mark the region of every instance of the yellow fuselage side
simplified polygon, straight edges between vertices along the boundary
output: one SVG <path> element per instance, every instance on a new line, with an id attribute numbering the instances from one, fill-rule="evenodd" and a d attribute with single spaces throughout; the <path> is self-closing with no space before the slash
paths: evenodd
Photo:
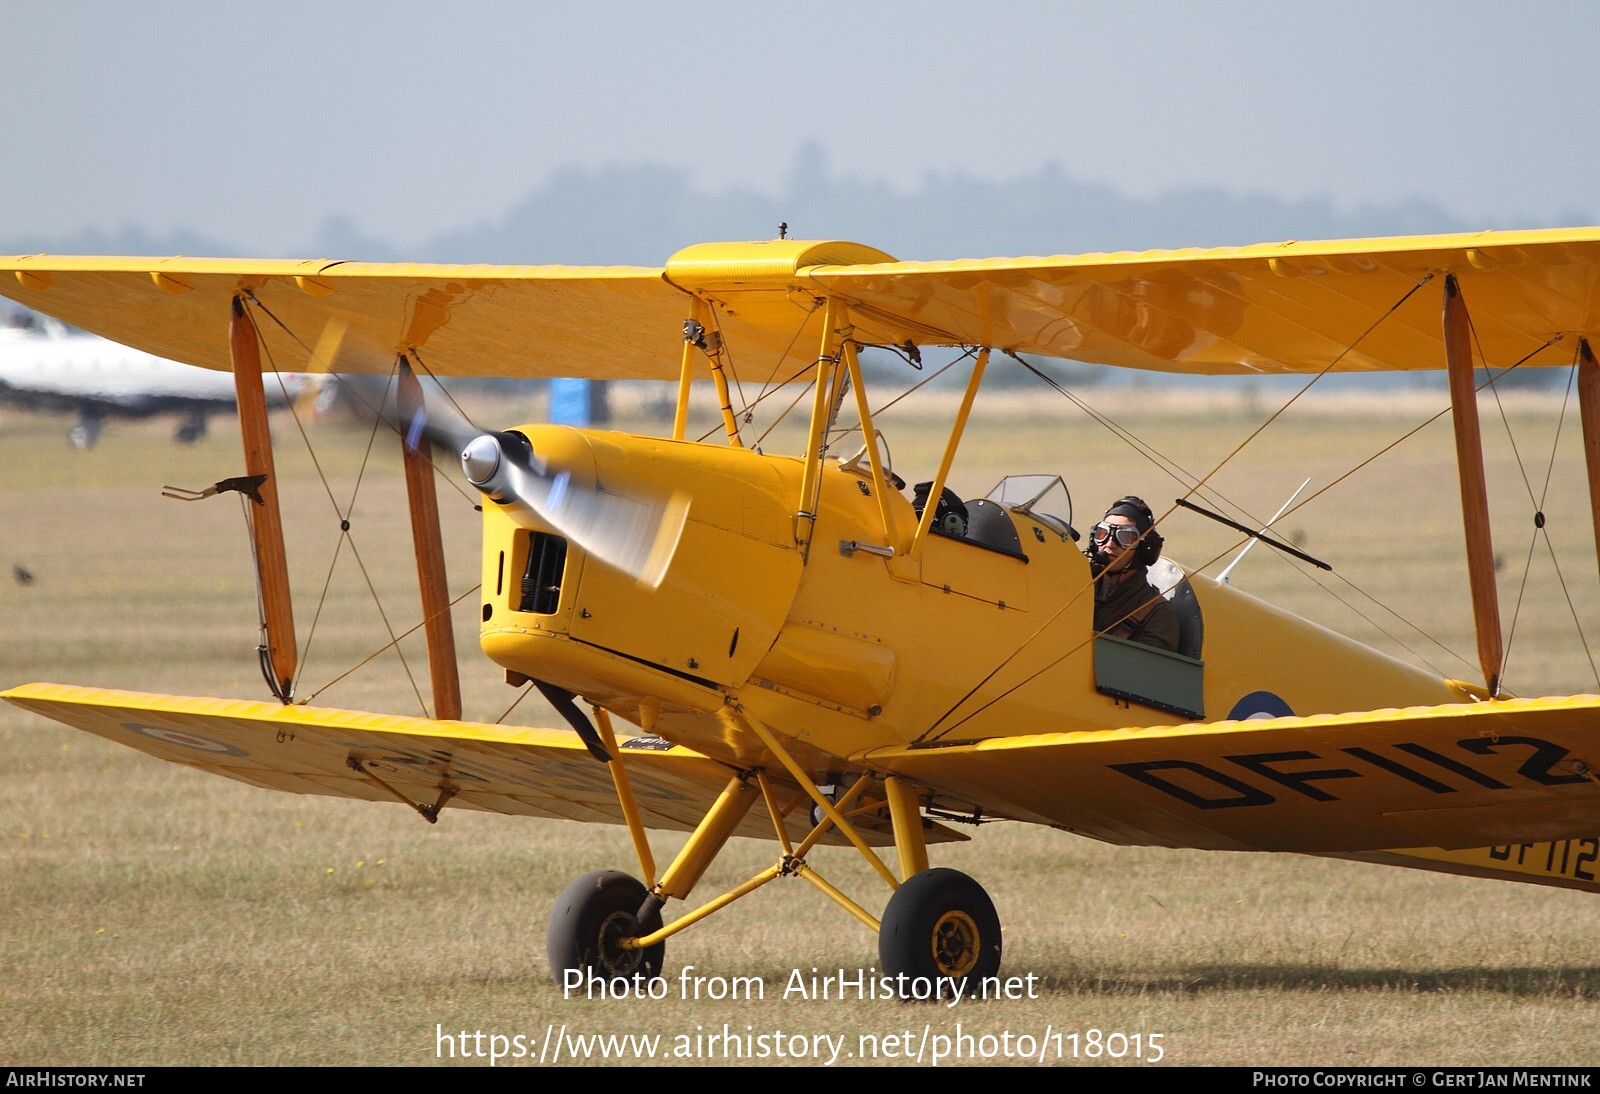
<path id="1" fill-rule="evenodd" d="M 521 583 L 538 526 L 523 527 L 492 504 L 485 504 L 482 646 L 490 658 L 514 672 L 566 688 L 676 742 L 741 765 L 766 762 L 760 744 L 735 723 L 735 704 L 790 739 L 821 782 L 869 749 L 935 738 L 947 742 L 1030 734 L 1177 724 L 1197 719 L 1100 693 L 1096 688 L 1091 573 L 1080 548 L 1043 520 L 1008 511 L 1022 555 L 938 535 L 929 536 L 916 557 L 891 559 L 841 544 L 883 545 L 888 537 L 868 473 L 825 465 L 809 550 L 798 543 L 802 462 L 738 448 L 545 426 L 523 427 L 540 458 L 583 484 L 636 498 L 689 497 L 688 521 L 671 565 L 659 588 L 647 588 L 568 543 L 555 600 L 526 611 Z M 1204 619 L 1203 716 L 1207 722 L 1267 713 L 1300 715 L 1463 701 L 1468 696 L 1442 680 L 1206 578 L 1190 579 Z M 902 530 L 916 526 L 910 501 L 898 493 L 890 499 L 891 515 Z M 1264 694 L 1284 709 L 1258 706 Z"/>

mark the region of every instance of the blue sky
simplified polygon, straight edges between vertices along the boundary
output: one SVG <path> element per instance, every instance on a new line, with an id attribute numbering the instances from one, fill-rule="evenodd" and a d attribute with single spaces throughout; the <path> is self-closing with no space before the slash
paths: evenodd
<path id="1" fill-rule="evenodd" d="M 499 217 L 560 167 L 650 162 L 680 169 L 708 193 L 778 188 L 808 140 L 824 148 L 831 171 L 911 191 L 930 173 L 1007 180 L 1055 163 L 1065 175 L 1144 197 L 1198 185 L 1287 198 L 1328 197 L 1344 207 L 1425 198 L 1487 227 L 1543 226 L 1600 219 L 1600 142 L 1592 138 L 1600 86 L 1585 55 L 1600 37 L 1600 5 L 1573 2 L 1199 3 L 1044 3 L 896 2 L 539 4 L 476 0 L 441 3 L 283 0 L 252 6 L 161 0 L 140 4 L 65 1 L 4 5 L 9 103 L 0 116 L 0 237 L 134 226 L 154 233 L 185 229 L 261 250 L 308 238 L 332 215 L 396 246 Z"/>

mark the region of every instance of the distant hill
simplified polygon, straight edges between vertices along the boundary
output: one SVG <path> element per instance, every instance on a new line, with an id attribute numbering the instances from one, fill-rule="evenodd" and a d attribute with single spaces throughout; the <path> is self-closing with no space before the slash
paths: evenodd
<path id="1" fill-rule="evenodd" d="M 734 190 L 716 194 L 694 189 L 683 172 L 652 165 L 560 170 L 500 219 L 467 226 L 428 241 L 423 260 L 656 265 L 685 244 L 711 239 L 772 238 L 784 222 L 791 238 L 853 238 L 908 260 L 1242 244 L 1273 240 L 1426 233 L 1531 225 L 1475 225 L 1425 200 L 1341 210 L 1329 199 L 1290 203 L 1264 194 L 1205 189 L 1175 191 L 1147 201 L 1128 197 L 1109 187 L 1075 179 L 1054 165 L 1001 183 L 949 175 L 926 175 L 916 189 L 902 194 L 883 183 L 834 175 L 817 148 L 802 149 L 780 195 Z M 329 253 L 375 255 L 382 241 L 359 237 L 341 220 L 325 224 L 323 243 L 341 245 Z"/>
<path id="2" fill-rule="evenodd" d="M 329 215 L 311 240 L 288 240 L 269 257 L 331 257 L 345 259 L 464 262 L 655 265 L 686 244 L 707 240 L 772 238 L 785 221 L 792 237 L 855 239 L 909 260 L 1244 244 L 1264 241 L 1558 226 L 1521 223 L 1470 223 L 1438 204 L 1423 199 L 1346 208 L 1327 198 L 1291 202 L 1251 190 L 1246 179 L 1237 190 L 1179 189 L 1143 200 L 1082 179 L 1053 164 L 1002 182 L 931 173 L 905 193 L 883 183 L 834 172 L 820 148 L 810 144 L 799 151 L 779 194 L 734 189 L 715 193 L 696 188 L 683 171 L 651 164 L 560 169 L 504 214 L 467 223 L 413 247 L 365 234 L 346 213 Z M 164 235 L 129 227 L 58 237 L 26 235 L 0 240 L 0 252 L 233 255 L 240 250 L 227 241 L 185 232 Z"/>
<path id="3" fill-rule="evenodd" d="M 839 238 L 861 241 L 908 260 L 1238 245 L 1275 240 L 1333 238 L 1562 226 L 1521 223 L 1469 223 L 1442 206 L 1423 199 L 1345 208 L 1328 198 L 1291 202 L 1248 189 L 1184 188 L 1143 200 L 1073 176 L 1053 164 L 1002 182 L 930 173 L 910 192 L 834 172 L 820 146 L 802 146 L 778 195 L 737 189 L 714 193 L 695 188 L 684 171 L 650 163 L 559 170 L 501 216 L 468 223 L 410 248 L 366 234 L 345 214 L 330 215 L 311 240 L 291 241 L 265 257 L 323 257 L 353 260 L 526 264 L 659 264 L 684 245 L 705 240 L 774 238 L 783 222 L 793 238 Z M 0 241 L 0 253 L 173 254 L 228 256 L 240 251 L 230 243 L 186 232 L 162 235 L 132 227 L 54 238 L 22 236 Z M 1427 383 L 1430 377 L 1331 377 L 1329 386 Z M 1563 382 L 1554 370 L 1542 369 L 1528 383 Z M 1272 388 L 1278 381 L 1263 379 L 1240 382 Z M 1567 223 L 1592 222 L 1593 216 L 1574 215 Z"/>

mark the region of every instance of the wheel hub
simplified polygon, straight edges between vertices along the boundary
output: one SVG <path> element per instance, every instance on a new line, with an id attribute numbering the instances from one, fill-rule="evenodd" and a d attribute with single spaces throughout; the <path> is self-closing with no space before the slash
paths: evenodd
<path id="1" fill-rule="evenodd" d="M 940 975 L 954 977 L 965 977 L 977 965 L 979 954 L 979 929 L 974 919 L 963 910 L 950 910 L 938 918 L 932 934 L 932 945 L 934 961 Z"/>
<path id="2" fill-rule="evenodd" d="M 595 964 L 609 976 L 630 976 L 638 970 L 643 958 L 643 950 L 623 947 L 623 940 L 637 936 L 636 917 L 631 913 L 619 911 L 610 914 L 602 922 L 598 936 L 598 951 Z"/>

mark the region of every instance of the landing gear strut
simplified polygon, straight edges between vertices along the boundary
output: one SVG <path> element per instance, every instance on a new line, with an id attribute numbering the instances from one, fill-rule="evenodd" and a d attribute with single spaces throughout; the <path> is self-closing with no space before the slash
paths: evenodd
<path id="1" fill-rule="evenodd" d="M 913 999 L 980 990 L 981 981 L 997 976 L 1001 958 L 1000 920 L 988 895 L 973 879 L 953 869 L 928 869 L 925 830 L 916 788 L 898 777 L 859 772 L 849 787 L 826 794 L 767 727 L 744 711 L 741 720 L 786 769 L 800 793 L 778 790 L 760 767 L 733 775 L 665 872 L 658 877 L 641 814 L 630 787 L 606 710 L 595 706 L 596 723 L 617 789 L 618 802 L 649 885 L 616 870 L 598 871 L 577 879 L 562 892 L 550 917 L 546 950 L 552 976 L 566 988 L 574 971 L 607 979 L 660 978 L 666 938 L 776 879 L 793 876 L 805 880 L 879 936 L 880 969 L 909 979 L 899 990 Z M 661 907 L 668 900 L 685 900 L 757 799 L 766 804 L 782 854 L 778 861 L 731 889 L 663 925 Z M 806 857 L 832 828 L 843 835 L 893 891 L 881 921 L 819 874 Z M 861 816 L 881 817 L 887 807 L 903 882 L 882 862 L 854 821 Z M 788 824 L 807 816 L 800 808 L 808 797 L 815 810 L 810 831 L 797 844 L 791 841 Z M 881 781 L 884 797 L 862 801 L 868 789 Z"/>

